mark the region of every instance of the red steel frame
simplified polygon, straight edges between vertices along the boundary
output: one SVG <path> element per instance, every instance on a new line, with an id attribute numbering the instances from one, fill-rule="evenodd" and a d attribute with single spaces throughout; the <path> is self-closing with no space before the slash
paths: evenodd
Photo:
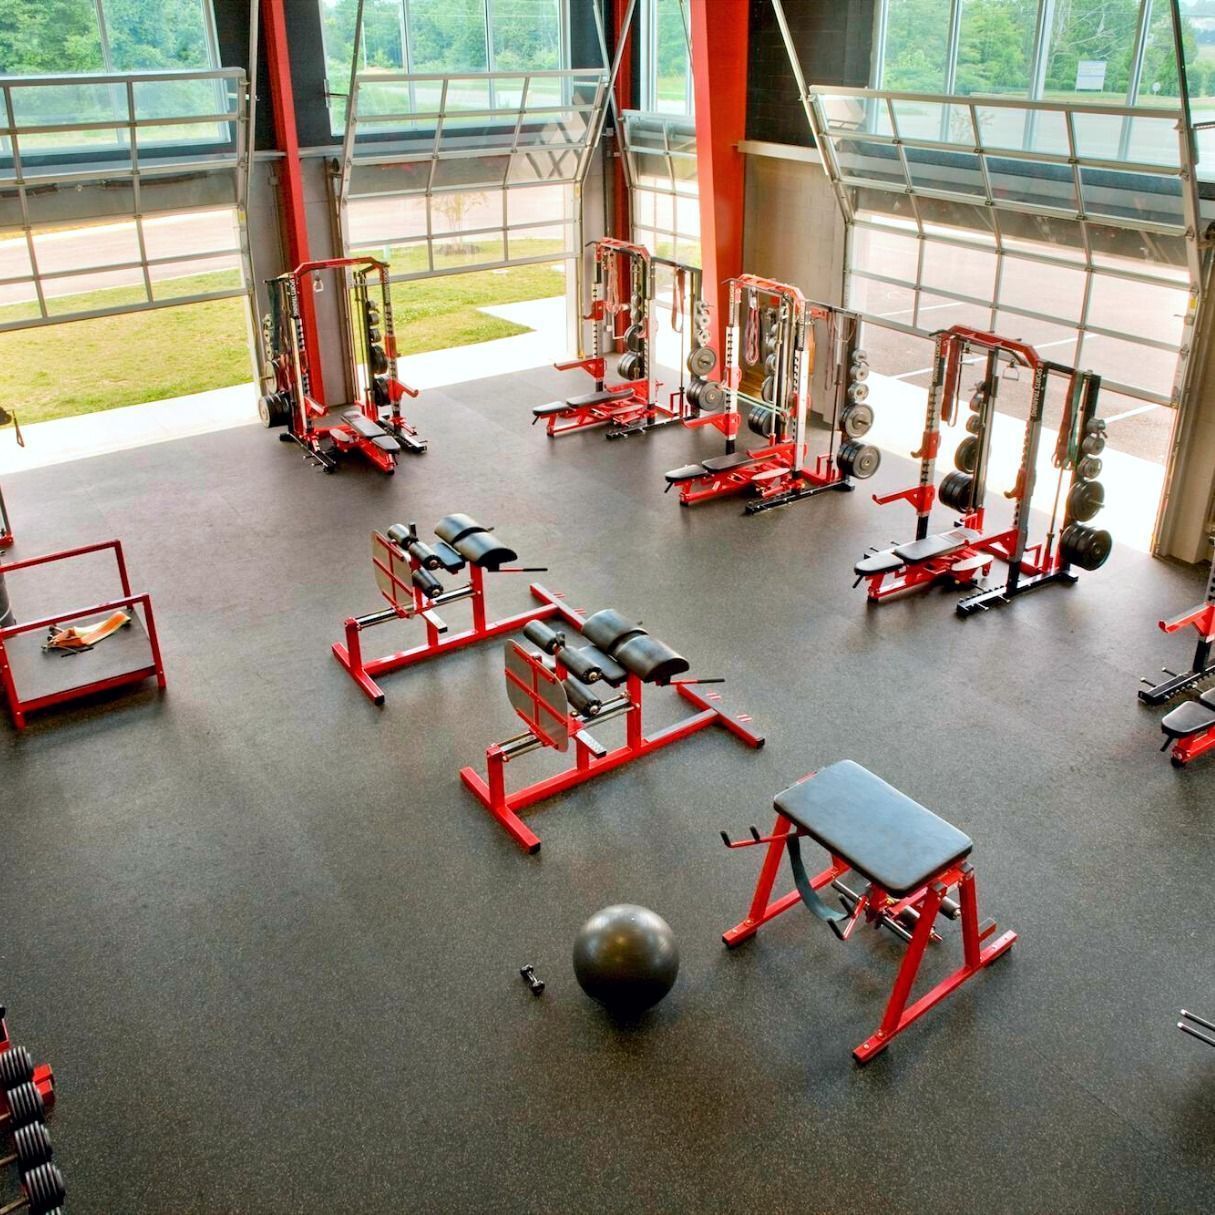
<path id="1" fill-rule="evenodd" d="M 1199 635 L 1190 671 L 1179 674 L 1164 670 L 1171 677 L 1160 684 L 1139 691 L 1139 698 L 1147 704 L 1162 704 L 1184 689 L 1195 685 L 1215 673 L 1215 663 L 1212 659 L 1212 649 L 1215 644 L 1215 557 L 1213 557 L 1204 603 L 1171 620 L 1158 621 L 1159 628 L 1168 635 L 1190 626 L 1194 627 Z"/>
<path id="2" fill-rule="evenodd" d="M 334 643 L 331 648 L 336 659 L 374 704 L 383 705 L 385 697 L 375 677 L 411 666 L 434 657 L 518 630 L 531 621 L 545 619 L 558 614 L 557 595 L 531 586 L 532 595 L 542 601 L 540 605 L 493 622 L 489 621 L 485 602 L 484 569 L 475 565 L 469 565 L 469 583 L 431 601 L 414 585 L 399 578 L 377 559 L 376 564 L 402 595 L 398 600 L 389 599 L 391 609 L 362 618 L 350 617 L 344 623 L 345 643 Z M 411 619 L 418 616 L 425 622 L 427 639 L 424 643 L 367 661 L 362 654 L 361 634 L 365 629 L 392 619 Z M 473 619 L 472 627 L 456 634 L 445 635 L 434 614 L 434 608 L 462 599 L 470 599 Z M 408 560 L 411 571 L 420 568 L 420 563 L 409 553 L 399 550 L 401 556 Z M 497 573 L 512 573 L 525 571 L 502 567 Z"/>
<path id="3" fill-rule="evenodd" d="M 918 486 L 872 498 L 879 506 L 906 499 L 917 512 L 917 540 L 927 537 L 929 516 L 935 501 L 935 461 L 940 449 L 942 416 L 954 400 L 961 373 L 963 351 L 968 347 L 1008 351 L 1039 375 L 1044 365 L 1036 350 L 1027 344 L 964 326 L 955 326 L 934 335 L 934 381 L 928 397 L 926 421 L 920 447 L 912 456 L 921 460 L 921 478 Z M 980 539 L 939 558 L 867 576 L 869 600 L 875 602 L 945 579 L 967 586 L 989 572 L 994 558 L 1012 565 L 1018 532 L 1016 527 L 984 536 L 985 510 L 982 506 L 962 517 L 961 526 L 980 533 Z M 1022 574 L 1033 576 L 1049 573 L 1061 566 L 1060 558 L 1043 552 L 1043 544 L 1027 548 L 1018 564 Z M 1023 493 L 1024 470 L 1012 497 Z"/>
<path id="4" fill-rule="evenodd" d="M 461 768 L 460 779 L 489 812 L 527 853 L 537 853 L 542 841 L 519 816 L 519 811 L 593 778 L 718 724 L 752 748 L 763 747 L 764 737 L 749 727 L 750 717 L 745 714 L 730 715 L 719 706 L 720 696 L 715 693 L 700 693 L 686 682 L 673 681 L 678 694 L 697 708 L 698 712 L 649 736 L 644 733 L 642 702 L 644 685 L 637 676 L 630 674 L 622 692 L 630 704 L 623 714 L 626 725 L 626 743 L 615 749 L 599 754 L 582 739 L 581 731 L 596 724 L 594 717 L 586 721 L 571 716 L 567 724 L 575 746 L 574 767 L 510 793 L 506 790 L 505 766 L 511 758 L 503 743 L 491 744 L 486 753 L 488 779 L 484 779 L 471 767 Z M 532 584 L 531 593 L 552 606 L 553 614 L 580 632 L 586 619 L 540 585 Z M 563 673 L 558 653 L 558 674 Z"/>
<path id="5" fill-rule="evenodd" d="M 870 923 L 896 918 L 909 910 L 915 913 L 915 926 L 878 1029 L 851 1052 L 858 1063 L 865 1064 L 908 1026 L 1009 949 L 1018 935 L 1008 930 L 984 947 L 983 943 L 996 932 L 996 924 L 979 925 L 974 872 L 970 863 L 956 862 L 943 867 L 914 892 L 897 898 L 871 883 L 864 914 Z M 730 847 L 768 846 L 746 919 L 723 933 L 723 943 L 732 948 L 753 936 L 761 926 L 802 901 L 797 889 L 772 900 L 772 891 L 790 838 L 808 834 L 778 811 L 771 835 L 755 840 L 742 840 Z M 962 966 L 907 1006 L 929 940 L 938 938 L 933 927 L 947 892 L 954 886 L 958 887 L 964 958 Z M 852 868 L 848 859 L 832 854 L 830 865 L 810 880 L 815 891 L 833 883 Z"/>
<path id="6" fill-rule="evenodd" d="M 15 727 L 20 730 L 25 726 L 28 713 L 117 687 L 140 682 L 155 676 L 159 688 L 164 689 L 166 682 L 151 601 L 147 593 L 133 595 L 120 540 L 112 540 L 11 563 L 0 566 L 0 574 L 6 576 L 17 571 L 110 550 L 114 553 L 122 590 L 122 596 L 91 606 L 0 629 L 0 680 Z M 52 627 L 94 616 L 107 614 L 141 605 L 152 654 L 153 664 L 102 680 L 88 682 L 47 696 L 23 699 L 15 685 L 4 645 L 8 639 L 22 634 L 47 630 Z"/>
<path id="7" fill-rule="evenodd" d="M 795 428 L 793 440 L 747 450 L 753 462 L 677 483 L 680 504 L 689 505 L 746 491 L 754 493 L 760 503 L 786 496 L 805 497 L 821 490 L 849 487 L 845 476 L 836 465 L 831 453 L 822 453 L 809 465 L 806 438 L 806 411 L 809 405 L 806 373 L 800 360 L 796 380 L 791 389 Z M 741 383 L 739 309 L 744 293 L 756 291 L 779 298 L 791 310 L 795 327 L 804 325 L 807 318 L 827 319 L 833 310 L 819 304 L 808 304 L 802 292 L 793 286 L 760 276 L 741 274 L 727 282 L 730 319 L 722 381 L 728 391 L 728 406 L 722 413 L 684 423 L 690 426 L 713 424 L 725 434 L 727 453 L 733 454 L 740 423 L 736 396 Z"/>
<path id="8" fill-rule="evenodd" d="M 276 144 L 282 155 L 277 168 L 289 265 L 298 266 L 310 260 L 310 251 L 293 87 L 285 17 L 286 0 L 263 0 L 262 10 Z M 309 297 L 301 301 L 301 318 L 307 350 L 319 352 L 320 344 L 314 301 Z M 324 404 L 326 397 L 317 353 L 317 381 L 311 388 L 316 400 Z"/>
<path id="9" fill-rule="evenodd" d="M 34 1069 L 32 1080 L 43 1100 L 44 1106 L 48 1109 L 53 1106 L 55 1099 L 53 1070 L 49 1064 L 37 1064 Z M 0 1005 L 0 1054 L 12 1048 L 13 1046 L 3 1014 L 4 1010 Z M 0 1115 L 6 1111 L 2 1096 L 0 1096 Z"/>
<path id="10" fill-rule="evenodd" d="M 721 285 L 742 274 L 745 160 L 737 145 L 745 139 L 749 25 L 748 0 L 690 0 L 691 67 L 694 92 L 702 266 L 709 293 L 711 346 L 719 350 L 726 297 Z"/>
<path id="11" fill-rule="evenodd" d="M 646 315 L 647 337 L 646 379 L 610 384 L 606 383 L 606 356 L 599 351 L 599 328 L 607 318 L 606 302 L 598 293 L 598 281 L 618 271 L 622 276 L 625 259 L 639 258 L 646 267 L 647 285 L 652 281 L 652 256 L 646 247 L 622 239 L 603 237 L 594 242 L 597 271 L 589 312 L 583 318 L 593 324 L 593 350 L 589 357 L 554 364 L 556 371 L 581 370 L 590 375 L 599 391 L 629 393 L 618 398 L 591 405 L 574 406 L 546 417 L 546 434 L 551 438 L 575 431 L 607 424 L 630 427 L 653 421 L 660 416 L 668 420 L 683 419 L 683 408 L 674 404 L 674 394 L 668 406 L 658 405 L 657 398 L 661 383 L 653 379 L 652 338 L 653 317 Z M 624 295 L 628 294 L 630 276 L 626 276 Z M 612 340 L 619 338 L 613 322 Z"/>

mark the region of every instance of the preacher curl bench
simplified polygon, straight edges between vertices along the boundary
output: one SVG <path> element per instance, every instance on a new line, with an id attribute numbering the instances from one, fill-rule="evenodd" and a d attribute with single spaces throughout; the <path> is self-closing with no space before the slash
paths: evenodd
<path id="1" fill-rule="evenodd" d="M 518 558 L 516 552 L 492 536 L 493 529 L 482 526 L 465 513 L 444 516 L 435 527 L 436 543 L 420 541 L 415 523 L 393 525 L 386 533 L 371 532 L 371 554 L 376 583 L 389 608 L 345 620 L 345 643 L 334 643 L 331 652 L 375 705 L 384 704 L 384 694 L 374 678 L 450 651 L 518 629 L 529 622 L 556 614 L 557 608 L 549 601 L 493 623 L 486 618 L 484 573 L 542 573 L 546 567 L 507 567 Z M 368 662 L 362 655 L 361 632 L 390 620 L 421 618 L 427 627 L 427 642 Z M 471 600 L 473 623 L 472 628 L 447 636 L 447 624 L 434 609 L 465 599 Z M 469 581 L 459 587 L 445 588 L 435 571 L 458 574 L 468 565 Z"/>
<path id="2" fill-rule="evenodd" d="M 510 639 L 505 645 L 505 677 L 509 702 L 527 727 L 526 731 L 486 749 L 488 780 L 467 766 L 460 771 L 461 780 L 519 845 L 531 854 L 539 851 L 541 840 L 518 816 L 522 809 L 714 725 L 720 725 L 752 748 L 762 747 L 765 739 L 750 727 L 748 715 L 729 716 L 719 705 L 716 693 L 701 693 L 692 685 L 722 681 L 676 678 L 689 670 L 689 662 L 635 622 L 610 609 L 584 617 L 535 584 L 531 593 L 550 602 L 559 617 L 589 644 L 571 647 L 565 634 L 541 622 L 530 623 L 522 631 L 535 650 Z M 574 767 L 509 794 L 505 786 L 505 764 L 541 746 L 565 753 L 574 742 Z M 646 685 L 671 686 L 700 711 L 651 735 L 643 733 L 642 696 Z M 627 741 L 611 751 L 591 735 L 586 727 L 624 716 Z"/>
<path id="3" fill-rule="evenodd" d="M 750 840 L 732 841 L 724 831 L 721 836 L 728 848 L 768 846 L 747 917 L 722 935 L 729 948 L 753 936 L 761 926 L 801 901 L 842 940 L 848 939 L 862 916 L 871 927 L 886 927 L 909 944 L 878 1029 L 852 1052 L 862 1065 L 887 1046 L 896 1035 L 1010 948 L 1017 936 L 1009 930 L 985 945 L 997 930 L 994 922 L 979 923 L 974 872 L 967 859 L 974 845 L 969 837 L 853 761 L 839 761 L 805 778 L 775 797 L 776 821 L 769 837 L 752 827 Z M 961 920 L 964 964 L 907 1007 L 913 985 L 928 943 L 941 940 L 934 927 L 938 914 Z M 817 875 L 809 877 L 801 855 L 800 838 L 809 837 L 828 851 L 832 862 Z M 782 857 L 787 852 L 796 889 L 774 900 L 771 896 Z M 840 896 L 842 909 L 830 907 L 817 892 L 830 885 Z M 850 869 L 867 882 L 858 892 L 841 881 Z M 957 901 L 947 896 L 957 886 Z"/>

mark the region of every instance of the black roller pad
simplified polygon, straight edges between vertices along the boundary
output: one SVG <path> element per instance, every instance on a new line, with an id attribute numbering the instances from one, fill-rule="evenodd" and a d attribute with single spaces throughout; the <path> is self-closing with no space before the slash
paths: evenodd
<path id="1" fill-rule="evenodd" d="M 453 514 L 444 517 L 437 523 L 434 530 L 439 539 L 453 546 L 460 540 L 474 533 L 489 531 L 466 514 Z"/>
<path id="2" fill-rule="evenodd" d="M 853 761 L 841 761 L 820 770 L 816 775 L 781 792 L 773 801 L 778 812 L 804 829 L 829 852 L 844 859 L 856 871 L 897 898 L 915 890 L 944 867 L 967 856 L 974 847 L 970 837 Z"/>
<path id="3" fill-rule="evenodd" d="M 478 531 L 455 541 L 454 546 L 457 552 L 469 562 L 482 568 L 495 571 L 505 564 L 517 559 L 517 552 L 495 540 L 489 532 Z"/>
<path id="4" fill-rule="evenodd" d="M 601 680 L 615 687 L 626 679 L 627 671 L 610 657 L 593 646 L 575 648 L 568 647 L 562 651 L 561 660 L 569 672 L 584 683 L 594 683 Z"/>
<path id="5" fill-rule="evenodd" d="M 677 675 L 687 672 L 690 668 L 689 662 L 658 639 L 644 633 L 632 637 L 616 648 L 613 655 L 623 667 L 646 683 L 664 685 Z"/>
<path id="6" fill-rule="evenodd" d="M 639 624 L 629 620 L 613 609 L 604 609 L 587 618 L 582 627 L 582 635 L 597 648 L 614 655 L 615 648 L 631 637 L 646 632 Z"/>
<path id="7" fill-rule="evenodd" d="M 593 689 L 589 687 L 573 676 L 569 676 L 563 682 L 570 705 L 579 713 L 586 717 L 594 717 L 602 707 L 603 702 Z"/>

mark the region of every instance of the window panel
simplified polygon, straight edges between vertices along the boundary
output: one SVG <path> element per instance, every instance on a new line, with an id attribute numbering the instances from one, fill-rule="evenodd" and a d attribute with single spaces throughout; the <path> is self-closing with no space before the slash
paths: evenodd
<path id="1" fill-rule="evenodd" d="M 408 0 L 408 28 L 410 71 L 417 73 L 451 73 L 463 71 L 487 71 L 489 66 L 485 18 L 485 0 Z"/>
<path id="2" fill-rule="evenodd" d="M 1166 397 L 1170 395 L 1177 366 L 1177 352 L 1157 349 L 1128 340 L 1089 333 L 1085 335 L 1081 355 L 1083 365 L 1096 371 L 1103 377 L 1134 388 L 1156 393 Z"/>
<path id="3" fill-rule="evenodd" d="M 652 108 L 659 113 L 691 114 L 692 110 L 692 88 L 686 26 L 680 0 L 654 0 L 654 52 Z"/>
<path id="4" fill-rule="evenodd" d="M 996 255 L 993 249 L 987 249 L 977 246 L 972 248 L 928 239 L 924 244 L 923 285 L 982 298 L 991 298 L 995 286 Z"/>
<path id="5" fill-rule="evenodd" d="M 134 220 L 128 222 L 92 227 L 34 233 L 34 251 L 40 272 L 45 274 L 140 261 L 138 236 Z"/>
<path id="6" fill-rule="evenodd" d="M 869 279 L 858 273 L 849 274 L 848 285 L 848 308 L 886 319 L 891 319 L 901 324 L 911 324 L 915 307 L 915 293 L 910 286 L 898 286 Z"/>
<path id="7" fill-rule="evenodd" d="M 24 6 L 20 21 L 0 23 L 0 75 L 22 76 L 65 73 L 96 73 L 106 70 L 94 0 L 61 0 L 57 4 L 31 3 Z"/>
<path id="8" fill-rule="evenodd" d="M 203 5 L 208 0 L 179 0 L 175 3 L 131 4 L 129 0 L 100 0 L 110 52 L 109 70 L 124 72 L 170 69 L 206 69 L 217 65 L 218 59 L 209 45 Z"/>
<path id="9" fill-rule="evenodd" d="M 507 215 L 510 226 L 550 221 L 566 222 L 568 206 L 568 188 L 564 186 L 542 186 L 537 188 L 515 189 L 507 191 Z"/>
<path id="10" fill-rule="evenodd" d="M 951 0 L 888 0 L 887 26 L 881 87 L 894 91 L 940 93 L 945 92 Z"/>
<path id="11" fill-rule="evenodd" d="M 920 242 L 914 234 L 905 234 L 867 227 L 857 227 L 853 232 L 852 255 L 853 265 L 858 269 L 868 270 L 888 277 L 914 281 L 917 271 Z"/>
<path id="12" fill-rule="evenodd" d="M 1032 69 L 1038 0 L 962 0 L 960 19 L 955 92 L 962 94 L 983 95 L 1028 94 Z"/>
<path id="13" fill-rule="evenodd" d="M 561 67 L 561 26 L 559 0 L 492 0 L 490 29 L 495 70 L 553 70 Z"/>
<path id="14" fill-rule="evenodd" d="M 1044 313 L 1066 319 L 1079 318 L 1083 303 L 1086 276 L 1083 270 L 1051 265 L 1032 260 L 1006 256 L 1001 277 L 1000 302 L 1013 307 Z"/>
<path id="15" fill-rule="evenodd" d="M 237 255 L 228 258 L 185 260 L 174 263 L 152 267 L 150 272 L 153 286 L 153 296 L 155 300 L 183 299 L 189 296 L 224 291 L 240 291 L 244 285 Z"/>
<path id="16" fill-rule="evenodd" d="M 147 303 L 147 298 L 142 272 L 137 268 L 120 270 L 104 270 L 47 280 L 42 284 L 48 315 L 55 316 Z"/>
<path id="17" fill-rule="evenodd" d="M 1045 82 L 1045 98 L 1087 104 L 1126 104 L 1139 20 L 1139 0 L 1089 0 L 1084 3 L 1065 3 L 1056 5 L 1051 30 Z"/>
<path id="18" fill-rule="evenodd" d="M 1182 339 L 1183 319 L 1189 294 L 1181 288 L 1171 288 L 1120 279 L 1111 275 L 1097 275 L 1094 279 L 1088 319 L 1093 326 L 1180 346 Z"/>

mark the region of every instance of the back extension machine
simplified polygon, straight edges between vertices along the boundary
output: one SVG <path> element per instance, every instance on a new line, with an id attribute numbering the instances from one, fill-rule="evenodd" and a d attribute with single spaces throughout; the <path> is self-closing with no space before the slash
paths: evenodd
<path id="1" fill-rule="evenodd" d="M 873 410 L 867 402 L 869 369 L 865 353 L 856 346 L 859 323 L 855 314 L 808 302 L 796 287 L 746 274 L 730 281 L 730 316 L 726 339 L 725 408 L 721 414 L 686 422 L 690 426 L 712 423 L 725 434 L 725 454 L 666 472 L 667 491 L 677 486 L 681 506 L 745 492 L 756 498 L 745 507 L 750 515 L 830 490 L 852 491 L 852 479 L 869 478 L 881 463 L 878 448 L 859 442 L 873 423 Z M 814 371 L 815 325 L 824 326 L 833 363 L 830 379 L 834 394 L 833 427 L 830 449 L 809 462 L 807 435 L 808 381 Z M 740 399 L 747 405 L 747 428 L 763 441 L 756 447 L 737 452 Z M 758 391 L 743 392 L 747 367 L 758 384 Z M 740 334 L 740 310 L 746 297 L 745 333 Z"/>
<path id="2" fill-rule="evenodd" d="M 928 396 L 925 428 L 919 450 L 910 454 L 922 462 L 919 485 L 873 499 L 880 505 L 906 499 L 917 512 L 915 540 L 884 550 L 872 550 L 855 565 L 856 584 L 867 580 L 870 602 L 940 582 L 969 587 L 999 559 L 1009 566 L 1005 585 L 979 591 L 959 601 L 956 611 L 963 616 L 1005 603 L 1026 592 L 1052 583 L 1075 584 L 1073 566 L 1093 571 L 1105 563 L 1113 546 L 1109 532 L 1086 526 L 1104 503 L 1104 489 L 1099 481 L 1105 424 L 1095 416 L 1101 377 L 1043 361 L 1030 345 L 957 325 L 934 336 L 933 381 Z M 1011 527 L 997 532 L 985 531 L 987 469 L 1003 364 L 1004 369 L 1028 367 L 1034 376 L 1019 469 L 1014 488 L 1005 495 L 1016 503 Z M 1031 547 L 1028 533 L 1048 384 L 1052 374 L 1067 380 L 1066 399 L 1053 461 L 1060 474 L 1046 538 Z M 952 424 L 956 416 L 963 357 L 974 349 L 986 355 L 985 375 L 970 397 L 967 432 L 954 454 L 955 469 L 934 489 L 935 465 L 941 441 L 941 423 Z M 953 530 L 932 534 L 928 530 L 934 499 L 962 516 Z M 1056 522 L 1061 499 L 1066 507 L 1056 546 Z"/>
<path id="3" fill-rule="evenodd" d="M 752 748 L 762 747 L 765 739 L 751 728 L 748 715 L 731 716 L 720 707 L 718 694 L 698 692 L 696 685 L 723 681 L 676 678 L 689 670 L 689 662 L 633 621 L 608 608 L 585 618 L 540 586 L 532 585 L 532 593 L 551 604 L 555 615 L 589 644 L 569 646 L 566 634 L 538 621 L 522 630 L 531 647 L 510 639 L 505 645 L 505 675 L 508 700 L 527 728 L 523 733 L 487 748 L 487 780 L 468 766 L 461 770 L 461 780 L 521 847 L 530 853 L 539 851 L 541 840 L 518 816 L 524 808 L 718 724 Z M 543 747 L 566 753 L 574 743 L 574 767 L 509 794 L 505 786 L 505 765 L 530 751 Z M 643 734 L 642 701 L 645 685 L 671 686 L 699 711 L 649 736 Z M 622 746 L 608 750 L 586 728 L 623 715 L 627 739 Z"/>
<path id="4" fill-rule="evenodd" d="M 1166 668 L 1161 669 L 1170 678 L 1154 686 L 1147 678 L 1141 680 L 1147 687 L 1138 691 L 1139 699 L 1146 704 L 1157 705 L 1164 703 L 1180 692 L 1196 685 L 1215 673 L 1215 661 L 1212 657 L 1212 645 L 1215 641 L 1215 554 L 1213 557 L 1204 603 L 1171 620 L 1159 620 L 1159 628 L 1170 635 L 1192 625 L 1199 634 L 1190 671 L 1179 674 Z M 1215 547 L 1215 536 L 1211 541 Z"/>
<path id="5" fill-rule="evenodd" d="M 717 359 L 707 341 L 707 327 L 700 269 L 651 254 L 644 246 L 606 237 L 594 242 L 594 270 L 589 311 L 583 319 L 591 325 L 591 355 L 555 365 L 558 371 L 581 369 L 594 379 L 594 392 L 533 408 L 533 423 L 544 420 L 548 438 L 596 426 L 609 426 L 607 438 L 621 438 L 650 431 L 699 413 L 701 406 L 711 409 L 721 396 L 710 393 L 698 404 L 695 379 L 688 390 L 671 393 L 665 406 L 657 403 L 661 384 L 654 379 L 655 273 L 658 267 L 667 267 L 673 275 L 673 323 L 685 333 L 689 314 L 693 330 L 693 347 L 686 362 L 695 375 L 708 375 Z M 616 367 L 618 382 L 607 383 L 606 357 L 612 357 L 621 341 L 626 348 Z M 627 300 L 620 294 L 626 282 L 630 290 Z M 618 332 L 622 319 L 628 322 L 623 333 Z"/>
<path id="6" fill-rule="evenodd" d="M 384 704 L 384 693 L 375 680 L 379 676 L 487 639 L 520 629 L 527 623 L 555 615 L 558 610 L 549 596 L 538 606 L 495 622 L 488 622 L 485 600 L 484 574 L 545 572 L 545 567 L 507 567 L 518 555 L 466 514 L 444 516 L 435 527 L 436 543 L 420 541 L 415 523 L 393 525 L 386 533 L 371 532 L 372 566 L 377 585 L 389 608 L 345 620 L 345 643 L 334 643 L 331 652 L 375 705 Z M 405 620 L 420 617 L 426 625 L 427 642 L 368 662 L 363 658 L 360 636 L 364 630 L 394 620 Z M 471 601 L 473 624 L 470 629 L 448 635 L 448 626 L 435 609 L 466 599 Z M 436 570 L 457 575 L 468 565 L 469 582 L 447 590 L 436 575 Z"/>
<path id="7" fill-rule="evenodd" d="M 367 256 L 308 262 L 288 273 L 268 281 L 270 309 L 262 324 L 266 360 L 273 373 L 273 388 L 259 400 L 259 413 L 266 428 L 287 427 L 280 440 L 298 444 L 309 459 L 329 474 L 337 470 L 339 456 L 357 451 L 384 473 L 393 474 L 400 451 L 421 454 L 427 446 L 401 412 L 402 399 L 420 395 L 400 380 L 387 264 Z M 323 397 L 323 377 L 319 351 L 310 349 L 305 341 L 301 302 L 304 290 L 322 291 L 326 271 L 336 280 L 344 343 L 344 378 L 352 394 L 352 407 L 342 410 L 339 421 L 331 421 Z M 374 278 L 377 299 L 372 297 L 370 283 Z M 351 271 L 351 287 L 347 289 L 347 270 Z"/>
<path id="8" fill-rule="evenodd" d="M 908 945 L 878 1030 L 853 1050 L 854 1059 L 862 1065 L 891 1043 L 893 1037 L 1010 949 L 1017 935 L 1009 930 L 987 943 L 997 930 L 994 922 L 979 923 L 974 870 L 967 860 L 973 846 L 969 837 L 853 761 L 834 763 L 792 786 L 775 797 L 776 821 L 769 837 L 750 827 L 751 838 L 733 842 L 724 831 L 721 836 L 729 849 L 766 845 L 766 853 L 747 918 L 722 935 L 729 948 L 749 939 L 763 925 L 801 901 L 844 942 L 863 918 L 872 928 L 886 927 Z M 962 923 L 963 965 L 908 1006 L 908 1001 L 927 945 L 942 940 L 935 929 L 938 913 Z M 827 850 L 832 860 L 827 868 L 811 878 L 802 859 L 800 839 L 806 835 Z M 773 901 L 771 897 L 782 858 L 787 851 L 795 889 Z M 841 909 L 828 905 L 818 892 L 829 885 L 840 897 Z M 850 870 L 867 883 L 858 891 L 843 882 Z M 956 886 L 957 900 L 947 895 Z"/>

